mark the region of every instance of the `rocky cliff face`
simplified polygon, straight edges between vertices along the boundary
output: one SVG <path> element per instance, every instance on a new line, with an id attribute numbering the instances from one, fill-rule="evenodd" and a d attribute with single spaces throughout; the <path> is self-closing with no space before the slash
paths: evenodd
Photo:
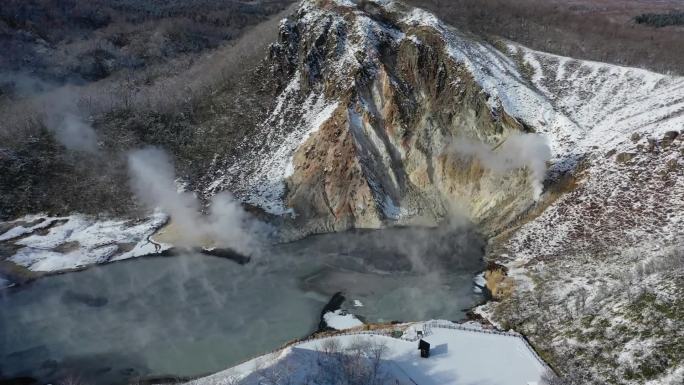
<path id="1" fill-rule="evenodd" d="M 501 146 L 509 136 L 533 130 L 522 118 L 512 117 L 500 89 L 519 86 L 532 93 L 516 70 L 513 62 L 488 45 L 445 28 L 429 14 L 394 3 L 322 1 L 304 1 L 293 17 L 282 21 L 279 39 L 271 48 L 267 64 L 270 73 L 264 77 L 266 85 L 278 88 L 279 95 L 269 117 L 259 132 L 245 140 L 245 150 L 254 155 L 239 159 L 218 161 L 212 175 L 218 176 L 205 193 L 228 187 L 244 200 L 271 213 L 290 217 L 299 233 L 335 231 L 356 227 L 378 227 L 389 224 L 436 224 L 450 212 L 458 211 L 486 231 L 493 231 L 509 222 L 533 203 L 535 199 L 531 177 L 525 164 L 505 170 L 492 170 L 476 154 L 459 152 L 457 144 L 464 141 L 477 142 L 487 149 Z M 493 61 L 497 71 L 507 74 L 506 84 L 499 84 L 489 66 Z"/>

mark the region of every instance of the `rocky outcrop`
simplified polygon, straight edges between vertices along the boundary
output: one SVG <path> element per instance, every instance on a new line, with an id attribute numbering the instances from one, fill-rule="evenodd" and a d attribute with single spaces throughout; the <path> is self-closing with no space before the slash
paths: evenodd
<path id="1" fill-rule="evenodd" d="M 350 228 L 374 228 L 394 224 L 436 224 L 450 213 L 457 212 L 489 232 L 500 228 L 521 213 L 534 202 L 534 194 L 526 167 L 498 170 L 487 167 L 476 155 L 460 153 L 454 145 L 460 141 L 473 141 L 495 150 L 512 134 L 530 131 L 529 126 L 510 115 L 503 102 L 497 85 L 477 67 L 482 63 L 464 59 L 464 52 L 477 52 L 485 61 L 490 54 L 505 71 L 515 71 L 515 64 L 494 54 L 490 46 L 452 31 L 444 31 L 429 15 L 397 3 L 378 4 L 371 2 L 352 3 L 324 0 L 303 2 L 296 14 L 281 23 L 279 41 L 272 46 L 266 62 L 273 84 L 281 88 L 270 116 L 263 125 L 260 138 L 249 138 L 247 161 L 236 159 L 210 187 L 214 190 L 229 188 L 245 201 L 274 214 L 286 216 L 295 234 L 344 230 Z"/>
<path id="2" fill-rule="evenodd" d="M 532 203 L 529 185 L 523 170 L 506 174 L 493 173 L 473 158 L 451 151 L 449 145 L 463 138 L 475 139 L 493 146 L 501 143 L 511 132 L 522 131 L 525 127 L 500 108 L 491 108 L 486 94 L 465 65 L 449 54 L 449 46 L 437 30 L 402 22 L 405 12 L 369 5 L 364 9 L 340 7 L 334 4 L 319 3 L 318 8 L 303 8 L 297 18 L 289 22 L 292 30 L 304 30 L 300 20 L 312 17 L 327 21 L 329 27 L 312 36 L 310 30 L 296 33 L 304 41 L 324 42 L 329 49 L 335 47 L 338 51 L 319 51 L 318 71 L 322 73 L 320 88 L 340 101 L 333 115 L 296 150 L 294 158 L 294 173 L 288 178 L 287 202 L 298 215 L 298 224 L 317 226 L 312 231 L 340 230 L 350 227 L 376 227 L 389 223 L 435 223 L 453 210 L 459 210 L 476 223 L 487 223 L 490 229 L 505 223 Z M 337 67 L 349 56 L 353 57 L 340 73 Z M 299 57 L 311 58 L 311 53 L 306 51 Z M 305 61 L 303 67 L 314 68 Z"/>

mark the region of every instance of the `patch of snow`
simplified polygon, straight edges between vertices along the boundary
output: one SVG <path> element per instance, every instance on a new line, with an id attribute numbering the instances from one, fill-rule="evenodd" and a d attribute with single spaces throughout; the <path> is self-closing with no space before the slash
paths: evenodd
<path id="1" fill-rule="evenodd" d="M 476 293 L 482 293 L 486 285 L 486 280 L 484 277 L 484 272 L 477 275 L 473 278 L 473 284 L 474 282 L 473 291 Z"/>
<path id="2" fill-rule="evenodd" d="M 340 6 L 351 7 L 355 7 L 356 5 L 354 1 L 350 0 L 334 0 L 335 3 Z"/>
<path id="3" fill-rule="evenodd" d="M 422 42 L 417 36 L 413 35 L 409 35 L 408 37 L 407 35 L 407 39 L 414 43 L 417 46 L 422 44 Z"/>
<path id="4" fill-rule="evenodd" d="M 475 276 L 473 279 L 474 284 L 479 286 L 484 287 L 486 284 L 486 280 L 484 276 L 484 272 L 482 272 Z"/>
<path id="5" fill-rule="evenodd" d="M 331 328 L 338 330 L 342 330 L 354 328 L 364 324 L 354 316 L 354 315 L 343 310 L 338 310 L 332 312 L 328 312 L 324 314 L 323 318 L 327 325 Z"/>
<path id="6" fill-rule="evenodd" d="M 400 19 L 400 22 L 406 24 L 414 26 L 426 26 L 436 28 L 441 27 L 441 23 L 437 17 L 431 13 L 419 8 L 413 8 L 409 13 Z"/>
<path id="7" fill-rule="evenodd" d="M 684 367 L 679 367 L 672 370 L 670 370 L 663 376 L 657 379 L 646 382 L 645 385 L 679 385 L 684 383 Z"/>
<path id="8" fill-rule="evenodd" d="M 176 192 L 179 194 L 188 191 L 188 181 L 185 180 L 181 178 L 178 178 L 174 180 L 174 182 L 176 186 Z"/>
<path id="9" fill-rule="evenodd" d="M 26 247 L 17 251 L 9 260 L 17 264 L 28 268 L 33 271 L 58 271 L 84 267 L 84 266 L 106 262 L 111 255 L 116 251 L 116 245 L 110 245 L 93 250 L 88 250 L 66 253 L 62 253 L 45 249 Z"/>
<path id="10" fill-rule="evenodd" d="M 31 226 L 18 225 L 18 226 L 12 228 L 0 235 L 0 241 L 5 241 L 13 239 L 24 235 L 29 234 L 37 230 L 45 228 L 51 225 L 54 221 L 59 220 L 65 218 L 59 218 L 49 217 L 42 215 L 28 215 L 18 219 L 9 223 L 18 222 L 23 222 L 30 223 L 39 220 L 43 220 Z"/>

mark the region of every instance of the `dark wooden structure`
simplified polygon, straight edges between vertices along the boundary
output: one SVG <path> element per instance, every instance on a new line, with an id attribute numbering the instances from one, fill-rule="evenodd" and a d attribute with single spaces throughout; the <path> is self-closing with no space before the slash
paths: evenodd
<path id="1" fill-rule="evenodd" d="M 423 358 L 428 358 L 430 354 L 430 344 L 427 342 L 421 339 L 418 344 L 418 348 L 420 351 L 420 356 Z"/>

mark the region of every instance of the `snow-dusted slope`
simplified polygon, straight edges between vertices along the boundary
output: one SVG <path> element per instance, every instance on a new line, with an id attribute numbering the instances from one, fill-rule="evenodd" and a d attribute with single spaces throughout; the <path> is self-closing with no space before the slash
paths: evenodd
<path id="1" fill-rule="evenodd" d="M 551 101 L 555 109 L 569 118 L 579 128 L 579 132 L 572 133 L 572 126 L 562 127 L 565 131 L 556 131 L 550 127 L 549 134 L 564 148 L 576 148 L 576 151 L 592 151 L 592 146 L 603 145 L 612 149 L 629 144 L 629 137 L 634 132 L 659 138 L 667 131 L 680 131 L 684 126 L 684 77 L 669 76 L 655 73 L 645 70 L 595 62 L 577 60 L 527 49 L 510 43 L 509 49 L 522 56 L 522 60 L 533 69 L 532 81 L 542 94 Z"/>
<path id="2" fill-rule="evenodd" d="M 573 125 L 561 114 L 556 114 L 552 104 L 520 75 L 515 61 L 493 48 L 446 26 L 425 12 L 408 8 L 397 2 L 357 3 L 329 1 L 302 1 L 295 15 L 281 24 L 280 39 L 272 48 L 266 64 L 276 76 L 279 90 L 269 116 L 254 134 L 247 135 L 240 147 L 240 157 L 216 160 L 209 173 L 205 197 L 223 189 L 232 190 L 239 198 L 272 214 L 297 217 L 296 229 L 303 233 L 346 229 L 352 227 L 378 227 L 386 223 L 439 222 L 455 203 L 462 205 L 475 222 L 504 222 L 524 211 L 535 198 L 522 166 L 502 173 L 482 168 L 476 160 L 453 153 L 448 146 L 461 137 L 469 137 L 495 148 L 526 125 Z M 495 207 L 501 201 L 507 202 L 507 208 Z M 484 174 L 475 181 L 473 175 Z"/>
<path id="3" fill-rule="evenodd" d="M 684 137 L 684 78 L 661 75 L 644 70 L 570 59 L 533 51 L 511 44 L 508 48 L 532 69 L 530 80 L 575 126 L 560 125 L 541 128 L 555 144 L 556 158 L 577 159 L 579 166 L 574 172 L 555 182 L 544 204 L 508 238 L 499 239 L 490 258 L 506 264 L 516 292 L 512 298 L 479 309 L 491 319 L 524 331 L 539 347 L 553 352 L 553 360 L 568 376 L 587 384 L 610 379 L 618 383 L 678 384 L 684 381 L 684 305 Z"/>
<path id="4" fill-rule="evenodd" d="M 451 154 L 449 145 L 465 137 L 496 149 L 518 130 L 531 130 L 545 135 L 550 145 L 552 169 L 557 173 L 572 171 L 587 154 L 619 150 L 629 144 L 632 132 L 658 136 L 683 125 L 682 79 L 635 69 L 570 59 L 536 52 L 509 42 L 506 52 L 446 25 L 430 13 L 392 1 L 361 2 L 323 0 L 302 2 L 295 15 L 281 24 L 280 41 L 273 46 L 267 62 L 280 85 L 272 110 L 255 134 L 245 136 L 239 157 L 217 160 L 208 173 L 205 197 L 227 188 L 241 199 L 272 214 L 298 218 L 295 227 L 300 233 L 343 230 L 350 227 L 378 227 L 388 223 L 438 222 L 456 204 L 473 220 L 489 230 L 499 228 L 534 205 L 537 195 L 524 179 L 524 167 L 515 167 L 503 174 Z"/>
<path id="5" fill-rule="evenodd" d="M 264 132 L 263 143 L 245 143 L 246 146 L 259 148 L 254 153 L 231 160 L 230 166 L 205 189 L 204 194 L 211 195 L 215 193 L 228 181 L 233 181 L 229 187 L 245 202 L 259 207 L 272 214 L 279 215 L 291 214 L 292 210 L 287 208 L 283 200 L 285 193 L 285 179 L 293 173 L 292 159 L 297 148 L 328 119 L 337 107 L 337 102 L 328 100 L 318 92 L 311 92 L 302 100 L 298 98 L 300 92 L 299 77 L 296 73 L 292 80 L 276 99 L 275 106 L 267 119 L 260 128 Z M 292 113 L 290 104 L 294 100 L 298 101 L 296 115 Z"/>

